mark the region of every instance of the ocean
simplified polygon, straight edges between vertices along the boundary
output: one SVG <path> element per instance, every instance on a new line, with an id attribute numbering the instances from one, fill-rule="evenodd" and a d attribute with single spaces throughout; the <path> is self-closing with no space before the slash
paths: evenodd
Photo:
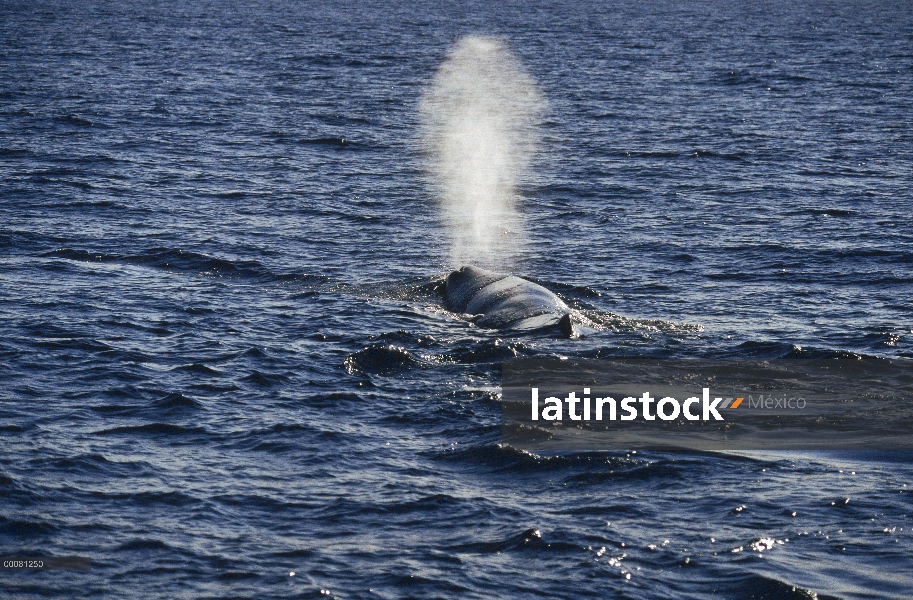
<path id="1" fill-rule="evenodd" d="M 907 2 L 574 2 L 434 3 L 24 2 L 9 0 L 0 11 L 0 555 L 90 557 L 88 571 L 10 571 L 0 574 L 3 598 L 340 598 L 906 599 L 913 596 L 913 465 L 910 453 L 625 451 L 539 454 L 501 443 L 501 362 L 513 358 L 913 358 L 913 12 Z M 491 234 L 516 241 L 495 267 L 536 281 L 600 324 L 598 332 L 578 338 L 483 329 L 445 308 L 439 288 L 456 264 L 423 132 L 422 102 L 449 52 L 467 35 L 499 40 L 522 66 L 542 98 L 536 150 L 514 191 L 523 231 L 501 227 Z"/>

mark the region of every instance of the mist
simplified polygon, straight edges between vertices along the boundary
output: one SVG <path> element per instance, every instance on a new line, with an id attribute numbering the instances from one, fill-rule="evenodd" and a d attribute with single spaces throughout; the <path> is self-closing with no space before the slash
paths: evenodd
<path id="1" fill-rule="evenodd" d="M 423 138 L 429 151 L 428 171 L 432 177 L 450 241 L 450 259 L 454 266 L 469 264 L 492 267 L 508 267 L 526 243 L 523 218 L 518 208 L 517 188 L 527 174 L 538 142 L 536 123 L 544 108 L 544 102 L 535 82 L 525 71 L 517 58 L 502 41 L 492 37 L 466 36 L 459 40 L 449 53 L 423 97 L 420 106 Z"/>

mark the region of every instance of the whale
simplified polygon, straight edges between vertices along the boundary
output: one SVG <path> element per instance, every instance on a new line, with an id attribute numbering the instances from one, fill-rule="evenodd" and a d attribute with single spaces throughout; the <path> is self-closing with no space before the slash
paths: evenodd
<path id="1" fill-rule="evenodd" d="M 444 286 L 444 295 L 446 308 L 454 313 L 471 315 L 472 322 L 482 328 L 522 332 L 554 329 L 567 337 L 578 337 L 582 329 L 574 322 L 571 309 L 557 295 L 540 285 L 519 277 L 467 265 L 448 274 Z"/>

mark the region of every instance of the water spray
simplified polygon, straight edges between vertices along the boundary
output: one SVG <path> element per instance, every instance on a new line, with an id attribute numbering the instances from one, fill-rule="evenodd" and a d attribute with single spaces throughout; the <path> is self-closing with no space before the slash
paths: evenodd
<path id="1" fill-rule="evenodd" d="M 522 216 L 517 210 L 517 187 L 526 173 L 537 146 L 536 124 L 545 105 L 533 79 L 524 71 L 519 61 L 501 41 L 489 37 L 465 36 L 451 50 L 421 102 L 422 133 L 430 153 L 428 167 L 438 191 L 440 205 L 450 238 L 451 259 L 455 266 L 470 263 L 494 267 L 505 266 L 516 256 L 525 240 Z"/>

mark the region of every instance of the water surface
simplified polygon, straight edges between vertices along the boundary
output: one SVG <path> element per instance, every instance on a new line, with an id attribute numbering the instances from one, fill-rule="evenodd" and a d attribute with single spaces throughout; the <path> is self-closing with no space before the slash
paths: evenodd
<path id="1" fill-rule="evenodd" d="M 385 5 L 362 3 L 61 3 L 4 2 L 0 18 L 0 546 L 7 555 L 85 555 L 94 561 L 91 572 L 3 573 L 4 596 L 41 597 L 640 598 L 908 598 L 913 585 L 910 463 L 896 455 L 611 453 L 535 456 L 500 445 L 500 361 L 512 357 L 697 356 L 731 358 L 913 356 L 913 234 L 909 228 L 913 182 L 913 19 L 906 3 L 548 3 Z M 483 331 L 444 309 L 436 286 L 452 266 L 419 135 L 418 101 L 450 47 L 464 34 L 498 35 L 514 50 L 549 102 L 534 174 L 520 189 L 529 239 L 509 265 L 600 320 L 605 331 L 579 340 Z"/>

